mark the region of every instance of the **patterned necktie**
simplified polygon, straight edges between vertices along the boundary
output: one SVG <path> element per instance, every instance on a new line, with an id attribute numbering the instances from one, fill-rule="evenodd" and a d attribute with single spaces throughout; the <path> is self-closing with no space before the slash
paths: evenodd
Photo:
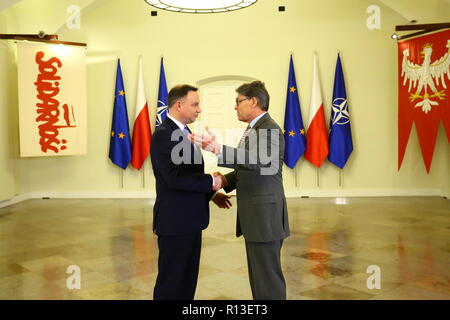
<path id="1" fill-rule="evenodd" d="M 251 128 L 249 124 L 248 126 L 244 132 L 240 140 L 238 145 L 242 145 L 240 144 L 244 143 L 245 139 L 247 136 Z"/>

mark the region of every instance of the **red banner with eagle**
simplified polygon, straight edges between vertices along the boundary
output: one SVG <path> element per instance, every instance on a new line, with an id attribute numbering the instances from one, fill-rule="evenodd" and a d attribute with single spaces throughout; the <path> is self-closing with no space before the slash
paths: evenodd
<path id="1" fill-rule="evenodd" d="M 422 154 L 426 169 L 429 174 L 434 152 L 439 125 L 442 120 L 449 143 L 450 143 L 450 39 L 450 30 L 442 31 L 408 40 L 398 41 L 398 72 L 399 76 L 398 83 L 399 92 L 398 97 L 398 170 L 400 170 L 411 131 L 413 121 L 416 127 Z"/>

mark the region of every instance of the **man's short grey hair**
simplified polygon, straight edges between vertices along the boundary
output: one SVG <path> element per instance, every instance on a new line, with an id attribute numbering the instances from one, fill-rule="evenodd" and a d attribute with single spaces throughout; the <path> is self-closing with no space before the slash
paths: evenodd
<path id="1" fill-rule="evenodd" d="M 269 107 L 269 103 L 270 97 L 267 90 L 266 91 L 265 85 L 263 82 L 259 81 L 252 81 L 254 82 L 244 84 L 237 88 L 236 91 L 237 93 L 247 97 L 247 98 L 251 98 L 255 97 L 258 100 L 260 108 L 264 111 L 268 111 Z"/>

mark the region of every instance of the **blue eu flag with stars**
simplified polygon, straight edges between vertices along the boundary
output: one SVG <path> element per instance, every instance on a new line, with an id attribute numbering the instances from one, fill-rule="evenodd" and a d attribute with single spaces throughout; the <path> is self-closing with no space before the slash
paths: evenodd
<path id="1" fill-rule="evenodd" d="M 160 73 L 160 78 L 158 96 L 157 108 L 156 123 L 156 127 L 160 125 L 165 118 L 166 118 L 168 110 L 167 111 L 168 105 L 167 107 L 168 101 L 168 93 L 165 75 L 164 67 L 163 62 L 163 58 L 161 58 Z"/>
<path id="2" fill-rule="evenodd" d="M 290 62 L 287 93 L 286 104 L 286 108 L 284 124 L 284 136 L 285 142 L 284 161 L 287 166 L 292 169 L 294 168 L 297 162 L 305 151 L 306 147 L 305 136 L 305 132 L 302 119 L 299 99 L 295 76 L 292 56 L 291 54 Z"/>
<path id="3" fill-rule="evenodd" d="M 124 87 L 120 63 L 120 58 L 118 61 L 116 78 L 115 95 L 113 115 L 110 142 L 109 157 L 113 163 L 122 168 L 126 169 L 131 159 L 131 146 L 129 130 L 129 126 Z"/>
<path id="4" fill-rule="evenodd" d="M 347 100 L 344 78 L 340 57 L 338 53 L 336 67 L 334 85 L 330 122 L 329 145 L 329 151 L 328 160 L 340 168 L 344 167 L 349 157 L 353 150 L 352 136 L 350 122 L 350 117 Z"/>

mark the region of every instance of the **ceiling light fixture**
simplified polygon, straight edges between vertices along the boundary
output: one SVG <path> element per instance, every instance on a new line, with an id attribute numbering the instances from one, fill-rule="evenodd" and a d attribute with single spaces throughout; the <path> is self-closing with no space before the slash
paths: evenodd
<path id="1" fill-rule="evenodd" d="M 210 0 L 206 1 L 202 0 L 145 0 L 145 2 L 152 6 L 157 8 L 174 12 L 191 13 L 219 13 L 232 11 L 242 9 L 250 6 L 254 4 L 257 0 Z"/>

